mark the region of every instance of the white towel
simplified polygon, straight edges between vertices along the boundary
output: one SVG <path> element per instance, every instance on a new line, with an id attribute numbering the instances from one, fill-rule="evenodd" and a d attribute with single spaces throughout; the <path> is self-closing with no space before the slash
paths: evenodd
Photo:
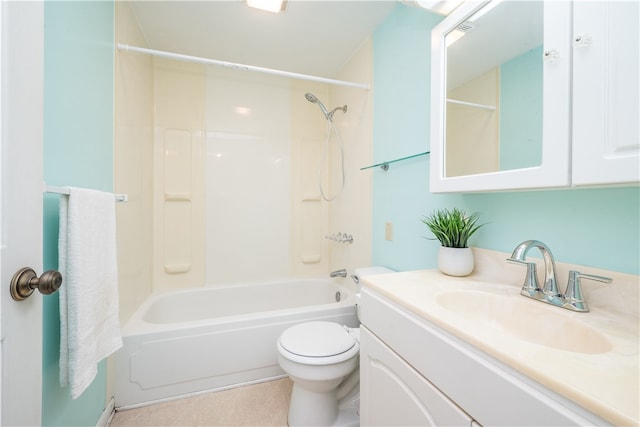
<path id="1" fill-rule="evenodd" d="M 111 354 L 122 346 L 119 321 L 115 211 L 115 199 L 112 193 L 69 187 L 70 196 L 60 198 L 59 269 L 63 276 L 63 284 L 60 288 L 60 310 L 61 332 L 60 355 L 60 382 L 62 386 L 70 385 L 71 398 L 75 399 L 80 396 L 96 376 L 98 362 Z"/>

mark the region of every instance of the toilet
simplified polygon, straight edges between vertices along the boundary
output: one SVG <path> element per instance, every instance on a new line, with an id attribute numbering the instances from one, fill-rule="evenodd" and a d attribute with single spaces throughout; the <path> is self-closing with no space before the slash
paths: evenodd
<path id="1" fill-rule="evenodd" d="M 277 343 L 279 364 L 293 382 L 293 386 L 288 417 L 288 426 L 359 426 L 359 328 L 350 328 L 330 321 L 313 321 L 295 325 L 285 330 L 280 336 Z M 360 291 L 360 277 L 371 274 L 391 273 L 393 271 L 382 267 L 370 267 L 355 270 L 355 274 L 351 276 L 357 286 L 356 303 L 359 303 Z"/>

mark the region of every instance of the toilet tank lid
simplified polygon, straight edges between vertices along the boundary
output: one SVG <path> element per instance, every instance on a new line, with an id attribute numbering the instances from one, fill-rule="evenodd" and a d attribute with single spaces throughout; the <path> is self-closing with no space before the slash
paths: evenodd
<path id="1" fill-rule="evenodd" d="M 334 356 L 345 352 L 354 347 L 356 343 L 352 335 L 347 332 L 342 326 L 334 322 L 322 321 L 316 321 L 302 323 L 289 328 L 282 333 L 279 339 L 280 345 L 289 352 L 298 355 L 308 357 L 325 357 Z"/>

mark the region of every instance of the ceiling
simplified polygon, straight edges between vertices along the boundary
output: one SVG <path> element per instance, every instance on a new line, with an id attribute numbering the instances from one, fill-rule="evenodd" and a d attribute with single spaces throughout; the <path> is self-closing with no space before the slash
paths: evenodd
<path id="1" fill-rule="evenodd" d="M 151 49 L 159 50 L 242 64 L 331 78 L 335 78 L 342 67 L 398 3 L 394 0 L 325 0 L 321 1 L 301 0 L 289 0 L 285 12 L 276 14 L 250 8 L 241 0 L 177 1 L 141 1 L 131 1 L 135 15 Z"/>

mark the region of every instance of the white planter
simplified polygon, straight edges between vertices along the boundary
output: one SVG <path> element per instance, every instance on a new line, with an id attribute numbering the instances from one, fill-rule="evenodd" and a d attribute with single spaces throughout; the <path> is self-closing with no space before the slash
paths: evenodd
<path id="1" fill-rule="evenodd" d="M 464 276 L 468 275 L 473 271 L 474 265 L 474 258 L 471 248 L 453 248 L 441 246 L 438 253 L 438 268 L 443 273 L 452 276 Z"/>

